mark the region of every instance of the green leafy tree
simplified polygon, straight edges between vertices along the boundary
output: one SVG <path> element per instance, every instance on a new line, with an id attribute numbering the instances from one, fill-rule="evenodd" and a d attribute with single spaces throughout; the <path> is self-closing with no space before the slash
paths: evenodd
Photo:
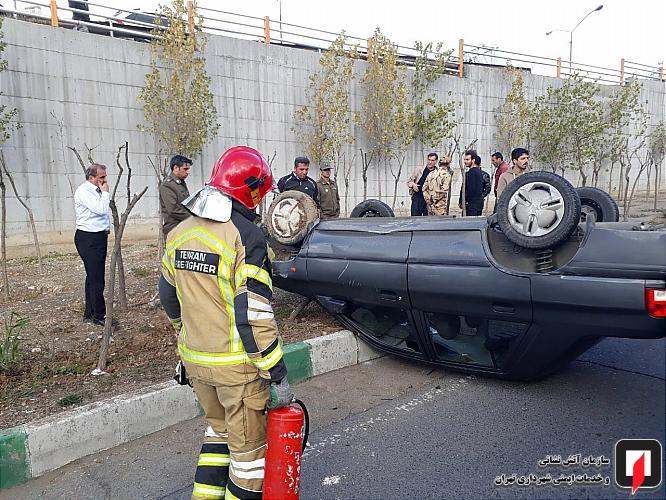
<path id="1" fill-rule="evenodd" d="M 354 78 L 353 69 L 357 54 L 357 48 L 346 49 L 346 38 L 343 31 L 322 55 L 319 61 L 320 68 L 318 72 L 310 76 L 310 82 L 306 92 L 306 100 L 307 104 L 297 109 L 294 114 L 294 124 L 293 129 L 306 154 L 315 164 L 320 165 L 322 161 L 332 161 L 337 171 L 348 172 L 347 159 L 343 152 L 344 147 L 354 141 L 351 131 L 353 116 L 350 103 L 350 86 Z M 349 177 L 344 175 L 346 192 L 345 199 L 348 197 Z"/>
<path id="2" fill-rule="evenodd" d="M 2 144 L 9 139 L 12 128 L 16 126 L 16 122 L 13 121 L 18 112 L 16 108 L 8 108 L 6 104 L 0 102 L 0 144 Z M 0 16 L 0 73 L 6 70 L 8 62 L 2 58 L 2 54 L 5 50 L 6 44 L 4 41 L 4 35 L 2 28 L 3 18 Z M 0 98 L 3 94 L 0 90 Z"/>
<path id="3" fill-rule="evenodd" d="M 650 154 L 653 162 L 654 170 L 654 198 L 653 210 L 657 211 L 657 203 L 661 185 L 662 171 L 664 160 L 666 156 L 666 124 L 662 121 L 654 128 L 650 134 L 649 141 Z"/>
<path id="4" fill-rule="evenodd" d="M 319 60 L 320 71 L 310 76 L 310 83 L 306 90 L 307 104 L 297 109 L 294 114 L 295 125 L 293 129 L 309 158 L 317 164 L 324 160 L 334 160 L 340 156 L 342 148 L 354 140 L 351 132 L 352 114 L 350 103 L 350 85 L 353 80 L 353 67 L 357 54 L 356 48 L 346 49 L 346 37 L 342 32 Z"/>
<path id="5" fill-rule="evenodd" d="M 588 176 L 587 167 L 593 161 L 606 127 L 601 103 L 598 97 L 599 90 L 596 84 L 584 81 L 575 74 L 560 87 L 548 87 L 546 95 L 537 98 L 532 109 L 532 128 L 536 145 L 538 159 L 551 164 L 554 172 L 558 166 L 564 176 L 566 165 L 573 165 L 578 169 L 582 185 L 586 186 Z"/>
<path id="6" fill-rule="evenodd" d="M 161 5 L 157 21 L 163 20 L 165 25 L 154 31 L 155 37 L 151 42 L 151 71 L 146 74 L 144 88 L 140 91 L 138 99 L 142 104 L 146 123 L 139 126 L 143 130 L 150 132 L 155 136 L 158 148 L 158 157 L 179 153 L 194 159 L 199 155 L 204 145 L 210 142 L 215 136 L 219 127 L 213 95 L 210 90 L 210 77 L 206 74 L 205 61 L 202 55 L 207 40 L 201 35 L 202 18 L 196 14 L 196 6 L 194 10 L 195 31 L 190 33 L 187 28 L 187 10 L 183 0 L 172 0 L 170 5 Z"/>
<path id="7" fill-rule="evenodd" d="M 0 214 L 2 218 L 2 222 L 0 228 L 0 252 L 2 259 L 2 270 L 5 297 L 9 297 L 9 282 L 7 270 L 6 241 L 6 222 L 7 218 L 6 199 L 6 187 L 1 170 L 0 173 Z M 9 139 L 12 128 L 17 126 L 14 120 L 17 114 L 17 108 L 9 108 L 4 103 L 0 103 L 0 146 Z M 7 61 L 1 57 L 6 45 L 4 41 L 4 34 L 2 30 L 2 24 L 3 20 L 0 16 L 0 73 L 7 69 Z M 4 94 L 0 91 L 0 98 Z"/>
<path id="8" fill-rule="evenodd" d="M 199 156 L 204 145 L 210 142 L 216 135 L 219 127 L 213 95 L 210 90 L 210 78 L 206 72 L 203 54 L 207 42 L 200 32 L 203 20 L 193 7 L 193 18 L 185 22 L 187 11 L 183 0 L 171 0 L 171 5 L 161 5 L 156 21 L 166 25 L 153 30 L 154 37 L 151 42 L 151 71 L 146 74 L 144 87 L 140 92 L 138 98 L 143 107 L 145 121 L 138 129 L 152 133 L 157 143 L 157 161 L 150 160 L 155 173 L 157 186 L 170 172 L 166 160 L 172 154 L 182 154 L 193 159 Z M 164 248 L 161 207 L 160 209 L 159 239 L 158 252 Z M 195 26 L 192 33 L 187 29 L 190 24 Z"/>
<path id="9" fill-rule="evenodd" d="M 508 65 L 504 70 L 504 78 L 512 81 L 511 88 L 504 100 L 494 111 L 496 130 L 494 138 L 500 151 L 510 152 L 514 147 L 524 147 L 530 150 L 530 118 L 531 114 L 530 105 L 524 96 L 524 82 L 523 71 Z"/>
<path id="10" fill-rule="evenodd" d="M 446 140 L 451 138 L 455 127 L 462 121 L 455 118 L 456 103 L 452 101 L 445 103 L 439 102 L 432 93 L 432 85 L 445 75 L 451 51 L 443 49 L 443 44 L 439 43 L 434 46 L 432 42 L 425 44 L 417 40 L 414 47 L 418 54 L 415 61 L 415 67 L 411 85 L 411 94 L 414 112 L 414 135 L 416 139 L 429 149 L 441 147 Z M 447 95 L 451 96 L 450 90 Z"/>
<path id="11" fill-rule="evenodd" d="M 636 137 L 636 132 L 642 135 L 645 131 L 645 125 L 641 126 L 640 122 L 644 122 L 645 114 L 640 102 L 641 85 L 637 81 L 632 81 L 623 86 L 611 95 L 606 105 L 606 120 L 608 125 L 607 144 L 607 153 L 610 164 L 608 191 L 614 192 L 613 179 L 614 168 L 618 163 L 620 167 L 618 181 L 616 187 L 619 199 L 623 199 L 625 190 L 625 175 L 629 158 L 628 150 L 630 146 L 632 131 L 634 131 L 634 141 Z"/>
<path id="12" fill-rule="evenodd" d="M 374 158 L 376 167 L 391 171 L 396 183 L 396 192 L 404 161 L 404 154 L 408 146 L 414 140 L 414 110 L 410 101 L 405 70 L 397 66 L 397 47 L 377 28 L 369 42 L 368 65 L 360 85 L 365 91 L 360 122 L 365 133 L 370 150 L 369 161 L 364 160 L 362 169 L 364 198 L 367 198 L 367 172 Z M 392 165 L 392 161 L 401 158 L 397 166 Z M 382 197 L 380 180 L 378 198 Z M 362 158 L 368 158 L 366 154 L 361 152 Z"/>

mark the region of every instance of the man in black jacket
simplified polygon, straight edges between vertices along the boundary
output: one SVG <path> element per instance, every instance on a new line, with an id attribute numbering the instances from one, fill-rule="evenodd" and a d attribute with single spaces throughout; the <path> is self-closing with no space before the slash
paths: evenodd
<path id="1" fill-rule="evenodd" d="M 306 157 L 295 157 L 293 172 L 283 177 L 279 180 L 277 185 L 279 190 L 281 193 L 286 191 L 293 190 L 302 192 L 312 197 L 315 202 L 319 204 L 318 188 L 316 182 L 311 178 L 308 175 L 310 160 Z"/>
<path id="2" fill-rule="evenodd" d="M 484 198 L 483 195 L 483 175 L 480 167 L 481 163 L 481 159 L 475 150 L 467 150 L 464 156 L 464 164 L 468 169 L 465 175 L 465 216 L 477 216 L 482 215 Z M 459 208 L 462 208 L 462 188 L 461 190 Z"/>

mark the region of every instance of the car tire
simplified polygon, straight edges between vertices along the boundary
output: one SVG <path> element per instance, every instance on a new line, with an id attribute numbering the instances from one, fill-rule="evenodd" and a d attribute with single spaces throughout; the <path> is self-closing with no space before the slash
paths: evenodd
<path id="1" fill-rule="evenodd" d="M 620 215 L 618 206 L 615 200 L 605 191 L 601 189 L 593 187 L 580 187 L 576 189 L 581 201 L 582 215 L 585 218 L 590 215 L 594 216 L 596 222 L 618 222 Z"/>
<path id="2" fill-rule="evenodd" d="M 515 244 L 524 248 L 539 249 L 551 248 L 566 240 L 574 231 L 580 221 L 581 207 L 580 199 L 574 187 L 564 177 L 548 172 L 538 171 L 524 174 L 509 183 L 498 199 L 497 206 L 497 220 L 500 228 L 508 239 Z"/>
<path id="3" fill-rule="evenodd" d="M 395 217 L 394 211 L 385 203 L 379 200 L 373 199 L 368 199 L 358 204 L 352 211 L 350 215 L 351 218 L 368 217 Z"/>
<path id="4" fill-rule="evenodd" d="M 266 218 L 265 225 L 270 237 L 282 245 L 291 246 L 299 245 L 307 235 L 312 226 L 319 218 L 319 212 L 316 204 L 312 198 L 306 194 L 298 191 L 287 191 L 277 195 L 269 207 Z"/>

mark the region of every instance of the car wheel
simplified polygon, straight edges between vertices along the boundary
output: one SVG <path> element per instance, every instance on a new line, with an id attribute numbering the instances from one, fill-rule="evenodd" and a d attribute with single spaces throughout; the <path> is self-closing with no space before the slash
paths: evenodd
<path id="1" fill-rule="evenodd" d="M 586 219 L 592 216 L 596 222 L 618 222 L 620 214 L 618 206 L 614 199 L 608 193 L 601 189 L 593 187 L 580 187 L 576 189 L 581 201 L 582 218 Z"/>
<path id="2" fill-rule="evenodd" d="M 365 217 L 395 217 L 394 211 L 385 203 L 379 200 L 373 199 L 368 199 L 358 204 L 351 212 L 350 217 L 354 218 Z"/>
<path id="3" fill-rule="evenodd" d="M 567 239 L 576 228 L 580 220 L 581 206 L 580 199 L 574 187 L 564 178 L 553 173 L 540 171 L 523 174 L 511 182 L 500 195 L 497 205 L 497 218 L 499 226 L 507 238 L 514 243 L 525 248 L 540 249 L 553 247 Z"/>
<path id="4" fill-rule="evenodd" d="M 310 196 L 298 191 L 288 191 L 278 194 L 268 209 L 265 226 L 271 238 L 283 245 L 293 246 L 300 244 L 308 233 L 312 225 L 319 217 L 318 209 L 315 202 Z"/>

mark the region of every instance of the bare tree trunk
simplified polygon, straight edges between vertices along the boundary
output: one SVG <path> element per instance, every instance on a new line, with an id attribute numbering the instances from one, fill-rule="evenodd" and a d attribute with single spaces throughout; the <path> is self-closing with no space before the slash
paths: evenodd
<path id="1" fill-rule="evenodd" d="M 625 171 L 625 166 L 623 162 L 621 160 L 620 162 L 619 181 L 618 196 L 618 200 L 624 200 L 624 196 L 626 191 L 624 184 L 625 174 L 624 169 Z"/>
<path id="2" fill-rule="evenodd" d="M 299 302 L 290 315 L 289 314 L 288 320 L 291 321 L 295 320 L 297 317 L 305 308 L 311 301 L 311 299 L 306 297 L 302 297 L 301 301 Z"/>
<path id="3" fill-rule="evenodd" d="M 18 192 L 13 179 L 7 168 L 3 152 L 0 150 L 0 160 L 1 166 L 8 179 L 18 201 L 27 211 L 30 225 L 32 230 L 34 243 L 37 255 L 40 274 L 43 274 L 43 268 L 41 252 L 32 210 L 24 201 Z"/>
<path id="4" fill-rule="evenodd" d="M 118 268 L 118 285 L 119 289 L 118 298 L 119 308 L 122 312 L 126 312 L 129 308 L 127 296 L 126 277 L 123 258 L 122 253 L 122 247 L 120 247 L 118 251 L 117 270 Z"/>
<path id="5" fill-rule="evenodd" d="M 623 177 L 622 187 L 623 187 L 622 195 L 623 205 L 623 221 L 627 221 L 628 217 L 629 205 L 628 194 L 630 179 L 631 164 L 627 165 L 626 170 L 623 163 L 621 163 L 621 171 L 624 170 L 625 177 Z"/>
<path id="6" fill-rule="evenodd" d="M 157 160 L 157 167 L 150 157 L 148 157 L 155 174 L 158 193 L 158 213 L 159 217 L 158 224 L 158 237 L 157 258 L 161 259 L 165 249 L 166 239 L 163 228 L 163 215 L 161 203 L 159 199 L 159 188 L 162 182 L 166 177 L 164 169 L 161 162 L 161 155 L 158 155 Z"/>
<path id="7" fill-rule="evenodd" d="M 76 148 L 74 147 L 68 146 L 67 148 L 71 150 L 75 155 L 85 175 L 86 168 L 85 164 L 80 154 Z M 90 156 L 90 151 L 89 154 Z"/>
<path id="8" fill-rule="evenodd" d="M 580 178 L 581 182 L 581 184 L 584 188 L 587 184 L 587 182 L 588 176 L 584 173 L 582 167 L 579 171 Z"/>
<path id="9" fill-rule="evenodd" d="M 345 197 L 344 201 L 345 211 L 345 216 L 349 216 L 349 211 L 348 206 L 350 194 L 349 190 L 351 170 L 354 164 L 356 158 L 356 154 L 350 161 L 348 165 L 347 163 L 346 156 L 344 156 L 343 163 L 343 179 L 345 187 Z"/>
<path id="10" fill-rule="evenodd" d="M 628 198 L 625 202 L 624 220 L 627 220 L 629 210 L 632 203 L 637 185 L 640 179 L 642 174 L 645 170 L 646 166 L 644 163 L 639 170 L 634 181 L 630 192 Z M 627 177 L 627 187 L 629 183 L 629 179 Z M 626 198 L 626 193 L 625 196 Z"/>
<path id="11" fill-rule="evenodd" d="M 611 163 L 609 171 L 608 185 L 608 189 L 607 191 L 612 194 L 612 189 L 613 173 L 615 162 L 613 161 L 611 161 Z"/>
<path id="12" fill-rule="evenodd" d="M 7 299 L 10 295 L 7 267 L 6 238 L 6 219 L 7 215 L 6 206 L 6 188 L 1 169 L 0 171 L 0 210 L 2 218 L 2 223 L 0 227 L 0 242 L 2 262 L 2 270 L 4 286 L 4 294 Z"/>
<path id="13" fill-rule="evenodd" d="M 112 323 L 113 319 L 115 284 L 115 273 L 117 265 L 117 257 L 120 251 L 123 234 L 128 217 L 131 211 L 139 200 L 146 192 L 148 188 L 147 185 L 140 193 L 136 194 L 128 204 L 120 219 L 119 227 L 114 235 L 114 246 L 111 257 L 110 279 L 110 283 L 106 293 L 107 311 L 102 342 L 100 348 L 97 370 L 100 372 L 104 372 L 106 368 L 109 343 L 113 327 Z M 131 176 L 131 172 L 128 175 L 128 185 L 130 184 Z"/>
<path id="14" fill-rule="evenodd" d="M 403 155 L 401 159 L 398 159 L 399 165 L 397 174 L 394 174 L 391 168 L 391 173 L 394 178 L 394 190 L 392 204 L 392 208 L 394 211 L 397 201 L 397 190 L 406 157 Z"/>
<path id="15" fill-rule="evenodd" d="M 361 156 L 362 162 L 362 168 L 363 190 L 363 200 L 367 200 L 367 190 L 368 178 L 367 174 L 372 158 L 368 159 L 368 153 L 360 149 Z"/>
<path id="16" fill-rule="evenodd" d="M 657 203 L 660 190 L 661 165 L 658 165 L 655 161 L 655 167 L 654 172 L 655 176 L 654 183 L 654 197 L 653 210 L 657 211 Z"/>
<path id="17" fill-rule="evenodd" d="M 386 160 L 382 160 L 384 161 L 378 161 L 376 170 L 377 172 L 378 199 L 382 201 L 382 181 L 381 179 L 382 175 L 381 170 L 382 166 L 386 171 L 386 163 L 385 165 Z"/>
<path id="18" fill-rule="evenodd" d="M 647 173 L 646 177 L 647 177 L 646 195 L 645 200 L 646 202 L 650 200 L 651 184 L 650 182 L 651 180 L 652 167 L 651 162 L 648 166 Z"/>

